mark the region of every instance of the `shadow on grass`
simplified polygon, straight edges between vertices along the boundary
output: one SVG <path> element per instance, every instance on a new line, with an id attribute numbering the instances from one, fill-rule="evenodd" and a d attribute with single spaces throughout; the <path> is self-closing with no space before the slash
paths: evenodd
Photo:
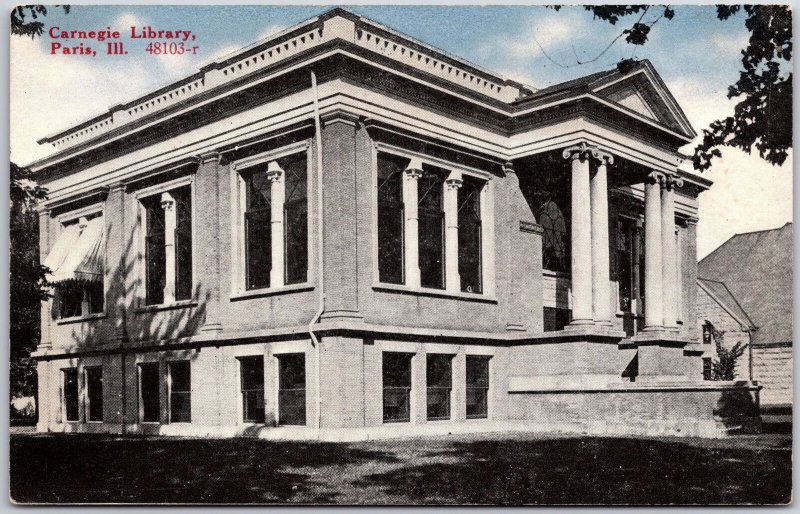
<path id="1" fill-rule="evenodd" d="M 282 442 L 252 440 L 152 439 L 98 436 L 11 436 L 11 495 L 17 502 L 119 503 L 238 503 L 443 504 L 781 504 L 791 500 L 791 441 L 787 438 L 744 437 L 719 440 L 696 440 L 536 436 L 524 434 L 512 436 L 422 439 L 349 444 Z"/>
<path id="2" fill-rule="evenodd" d="M 393 456 L 384 452 L 354 449 L 342 444 L 258 441 L 250 439 L 210 440 L 182 439 L 153 439 L 80 435 L 58 435 L 54 436 L 12 436 L 10 449 L 11 471 L 11 497 L 19 503 L 101 503 L 110 502 L 133 503 L 285 503 L 300 495 L 309 503 L 330 503 L 336 501 L 336 492 L 312 492 L 306 488 L 310 475 L 286 470 L 301 467 L 320 467 L 377 462 L 393 462 Z"/>
<path id="3" fill-rule="evenodd" d="M 450 450 L 431 452 L 419 459 L 432 461 L 365 476 L 353 485 L 362 488 L 377 488 L 385 495 L 405 497 L 412 504 L 488 504 L 511 505 L 542 504 L 773 504 L 788 503 L 791 498 L 791 443 L 782 444 L 783 448 L 754 449 L 646 439 L 600 438 L 587 437 L 529 441 L 498 441 L 454 442 Z M 436 462 L 445 456 L 449 462 Z"/>

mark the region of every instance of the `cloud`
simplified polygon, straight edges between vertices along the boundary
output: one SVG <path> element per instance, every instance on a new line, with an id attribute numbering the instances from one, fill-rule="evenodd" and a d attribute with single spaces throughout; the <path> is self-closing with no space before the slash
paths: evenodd
<path id="1" fill-rule="evenodd" d="M 713 47 L 724 52 L 736 55 L 738 55 L 747 47 L 749 40 L 749 33 L 745 33 L 733 35 L 726 33 L 719 33 L 711 35 L 709 39 Z"/>

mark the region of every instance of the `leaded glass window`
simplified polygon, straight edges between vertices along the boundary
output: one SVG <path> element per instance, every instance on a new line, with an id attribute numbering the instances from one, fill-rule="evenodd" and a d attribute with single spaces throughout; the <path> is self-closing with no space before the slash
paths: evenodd
<path id="1" fill-rule="evenodd" d="M 482 230 L 481 207 L 481 191 L 486 183 L 474 178 L 465 176 L 461 187 L 458 191 L 457 199 L 458 237 L 458 267 L 462 292 L 481 293 L 483 289 L 482 282 Z"/>
<path id="2" fill-rule="evenodd" d="M 303 152 L 279 160 L 279 164 L 285 173 L 284 231 L 285 245 L 285 284 L 293 284 L 306 282 L 308 265 L 308 216 L 307 193 L 307 154 Z"/>
<path id="3" fill-rule="evenodd" d="M 378 265 L 380 282 L 399 284 L 404 284 L 404 230 L 403 173 L 410 160 L 388 154 L 378 153 Z"/>
<path id="4" fill-rule="evenodd" d="M 423 165 L 422 175 L 418 182 L 418 218 L 420 283 L 422 287 L 445 289 L 445 265 L 444 226 L 443 195 L 444 180 L 448 172 L 442 169 L 427 165 Z"/>

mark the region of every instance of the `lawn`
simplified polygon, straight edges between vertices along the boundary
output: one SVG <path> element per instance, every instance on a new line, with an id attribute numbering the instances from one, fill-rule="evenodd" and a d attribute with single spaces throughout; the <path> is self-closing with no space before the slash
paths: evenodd
<path id="1" fill-rule="evenodd" d="M 10 443 L 11 496 L 16 502 L 119 503 L 288 503 L 397 504 L 687 504 L 787 503 L 791 497 L 791 436 L 741 436 L 722 440 L 573 437 L 524 434 L 488 434 L 484 435 L 345 443 L 270 442 L 251 439 L 164 439 L 77 435 L 12 435 Z"/>

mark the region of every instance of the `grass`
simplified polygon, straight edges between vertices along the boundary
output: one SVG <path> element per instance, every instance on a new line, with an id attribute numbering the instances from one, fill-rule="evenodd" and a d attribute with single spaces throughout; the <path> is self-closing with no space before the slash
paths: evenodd
<path id="1" fill-rule="evenodd" d="M 424 504 L 783 504 L 791 500 L 791 440 L 789 436 L 742 436 L 723 440 L 573 437 L 524 434 L 487 434 L 469 436 L 345 443 L 272 442 L 250 439 L 166 439 L 79 435 L 12 435 L 10 444 L 11 496 L 18 503 L 249 503 Z"/>

